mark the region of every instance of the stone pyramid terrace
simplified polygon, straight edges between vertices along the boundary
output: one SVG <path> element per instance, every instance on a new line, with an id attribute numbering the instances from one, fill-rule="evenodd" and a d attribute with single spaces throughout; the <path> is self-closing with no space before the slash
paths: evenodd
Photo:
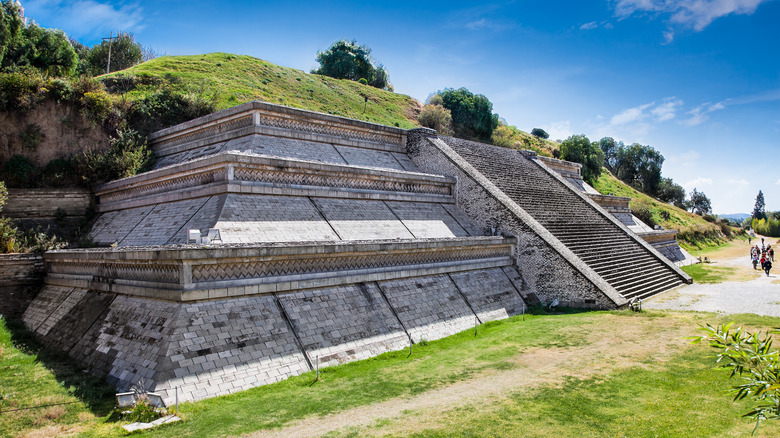
<path id="1" fill-rule="evenodd" d="M 563 306 L 610 309 L 624 307 L 630 298 L 649 296 L 690 280 L 635 234 L 542 163 L 514 151 L 448 138 L 426 129 L 406 130 L 258 102 L 252 102 L 155 133 L 150 140 L 158 163 L 153 171 L 100 186 L 96 192 L 99 214 L 90 236 L 104 248 L 47 252 L 45 285 L 24 314 L 24 321 L 46 344 L 64 351 L 123 390 L 142 382 L 168 399 L 197 400 L 274 382 L 312 369 L 317 362 L 324 366 L 355 360 L 454 334 L 478 323 L 523 313 L 528 305 L 547 304 L 557 298 Z M 193 244 L 194 229 L 208 238 Z"/>

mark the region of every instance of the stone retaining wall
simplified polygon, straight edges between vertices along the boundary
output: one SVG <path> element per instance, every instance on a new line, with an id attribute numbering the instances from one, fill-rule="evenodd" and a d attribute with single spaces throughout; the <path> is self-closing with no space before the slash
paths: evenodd
<path id="1" fill-rule="evenodd" d="M 17 317 L 21 315 L 35 297 L 42 284 L 44 273 L 44 264 L 43 257 L 39 254 L 0 254 L 0 315 L 7 317 Z"/>

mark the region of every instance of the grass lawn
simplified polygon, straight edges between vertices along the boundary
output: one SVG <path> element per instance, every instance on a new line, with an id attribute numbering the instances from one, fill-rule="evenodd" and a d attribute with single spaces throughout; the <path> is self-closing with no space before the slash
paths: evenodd
<path id="1" fill-rule="evenodd" d="M 622 312 L 592 312 L 560 315 L 529 315 L 481 325 L 477 337 L 472 330 L 414 347 L 411 357 L 407 350 L 323 370 L 319 381 L 310 373 L 270 385 L 222 397 L 180 405 L 180 414 L 186 421 L 143 434 L 148 436 L 193 437 L 224 436 L 247 434 L 289 436 L 314 433 L 335 436 L 391 435 L 442 436 L 749 436 L 753 423 L 739 416 L 748 410 L 748 403 L 733 403 L 725 391 L 733 384 L 726 371 L 714 369 L 707 346 L 691 345 L 684 337 L 694 335 L 697 324 L 721 322 L 720 318 L 711 314 L 646 312 L 641 314 Z M 2 388 L 1 410 L 55 402 L 77 402 L 57 408 L 1 413 L 0 436 L 15 436 L 32 431 L 44 436 L 75 432 L 82 436 L 121 436 L 120 421 L 107 407 L 106 387 L 73 367 L 26 348 L 30 343 L 18 326 L 1 325 L 0 384 Z M 755 327 L 779 326 L 780 319 L 743 315 L 730 318 Z M 758 431 L 765 436 L 780 435 L 780 423 L 767 421 Z"/>

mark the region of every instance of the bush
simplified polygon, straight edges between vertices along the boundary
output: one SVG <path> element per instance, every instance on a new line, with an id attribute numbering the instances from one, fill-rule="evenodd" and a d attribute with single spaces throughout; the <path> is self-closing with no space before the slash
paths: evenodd
<path id="1" fill-rule="evenodd" d="M 7 202 L 8 194 L 4 181 L 0 181 L 0 210 L 1 212 L 3 208 L 6 202 Z"/>
<path id="2" fill-rule="evenodd" d="M 82 115 L 87 119 L 92 121 L 98 124 L 102 124 L 108 116 L 109 112 L 113 106 L 109 95 L 101 90 L 102 91 L 90 91 L 83 94 L 79 101 L 81 108 Z"/>
<path id="3" fill-rule="evenodd" d="M 146 136 L 153 132 L 214 112 L 216 108 L 215 102 L 197 94 L 183 95 L 176 92 L 169 87 L 165 87 L 139 101 L 135 102 L 127 111 L 126 118 L 128 126 L 142 136 Z"/>
<path id="4" fill-rule="evenodd" d="M 731 238 L 734 233 L 728 221 L 722 221 L 718 223 L 720 227 L 721 230 L 726 237 Z"/>
<path id="5" fill-rule="evenodd" d="M 427 104 L 423 108 L 418 117 L 418 120 L 422 126 L 436 130 L 440 135 L 451 135 L 451 125 L 452 119 L 450 111 L 442 106 L 438 105 Z"/>
<path id="6" fill-rule="evenodd" d="M 41 176 L 42 185 L 60 187 L 74 185 L 78 183 L 78 178 L 77 178 L 71 161 L 66 159 L 55 159 L 46 164 Z"/>
<path id="7" fill-rule="evenodd" d="M 530 133 L 534 136 L 540 138 L 544 139 L 548 139 L 549 138 L 549 134 L 544 130 L 540 128 L 533 128 Z"/>
<path id="8" fill-rule="evenodd" d="M 21 155 L 14 155 L 5 164 L 0 172 L 2 179 L 9 187 L 18 188 L 25 188 L 34 186 L 36 169 L 32 162 L 27 158 Z"/>
<path id="9" fill-rule="evenodd" d="M 717 219 L 718 218 L 714 215 L 710 214 L 705 214 L 701 217 L 708 222 L 712 223 L 716 223 Z"/>
<path id="10" fill-rule="evenodd" d="M 657 223 L 653 217 L 653 213 L 648 205 L 641 203 L 636 203 L 632 202 L 630 206 L 631 212 L 635 216 L 650 227 L 654 227 Z"/>
<path id="11" fill-rule="evenodd" d="M 755 232 L 762 235 L 773 237 L 780 237 L 780 220 L 772 219 L 752 219 L 751 225 Z"/>
<path id="12" fill-rule="evenodd" d="M 7 111 L 16 111 L 22 113 L 28 112 L 46 97 L 46 93 L 44 85 L 45 81 L 40 73 L 30 69 L 17 72 L 0 74 L 0 110 Z"/>
<path id="13" fill-rule="evenodd" d="M 135 175 L 144 169 L 149 163 L 150 153 L 147 147 L 146 138 L 131 130 L 120 130 L 117 135 L 109 140 L 110 147 L 102 151 L 89 150 L 76 155 L 73 160 L 73 167 L 83 183 L 89 187 L 109 181 Z"/>

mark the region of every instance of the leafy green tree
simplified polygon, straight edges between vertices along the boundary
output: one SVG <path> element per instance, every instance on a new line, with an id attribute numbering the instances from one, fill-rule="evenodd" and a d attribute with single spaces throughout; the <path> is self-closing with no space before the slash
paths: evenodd
<path id="1" fill-rule="evenodd" d="M 1 0 L 0 5 L 0 68 L 4 71 L 17 71 L 27 68 L 33 68 L 49 75 L 57 75 L 62 76 L 72 74 L 77 64 L 76 54 L 67 37 L 62 30 L 43 28 L 34 23 L 26 26 L 19 15 L 20 11 L 17 5 L 11 0 Z"/>
<path id="2" fill-rule="evenodd" d="M 133 34 L 129 33 L 121 33 L 112 41 L 103 41 L 86 51 L 82 50 L 80 51 L 85 67 L 86 73 L 92 76 L 96 76 L 105 74 L 108 63 L 109 49 L 110 47 L 110 72 L 123 70 L 133 66 L 141 62 L 144 54 L 144 50 L 142 46 L 134 40 Z"/>
<path id="3" fill-rule="evenodd" d="M 765 204 L 764 195 L 760 189 L 756 199 L 754 209 L 752 215 L 753 219 L 766 219 L 767 217 L 765 209 Z"/>
<path id="4" fill-rule="evenodd" d="M 588 183 L 593 185 L 600 175 L 604 161 L 604 156 L 603 152 L 597 145 L 593 143 L 584 135 L 573 135 L 560 143 L 561 158 L 568 161 L 576 162 L 582 164 L 582 169 L 583 179 Z"/>
<path id="5" fill-rule="evenodd" d="M 342 79 L 357 81 L 364 79 L 372 86 L 376 88 L 385 89 L 389 87 L 389 78 L 387 72 L 380 63 L 377 67 L 371 56 L 371 49 L 364 45 L 360 45 L 355 41 L 340 40 L 332 44 L 327 51 L 318 51 L 316 59 L 320 66 L 311 73 Z"/>
<path id="6" fill-rule="evenodd" d="M 658 199 L 664 202 L 672 204 L 680 208 L 684 208 L 686 207 L 685 203 L 686 193 L 684 188 L 678 184 L 674 183 L 671 178 L 662 178 L 659 184 L 657 192 Z"/>
<path id="7" fill-rule="evenodd" d="M 489 142 L 494 129 L 498 126 L 498 115 L 492 112 L 493 106 L 486 96 L 479 94 L 474 94 L 465 88 L 456 89 L 446 88 L 436 93 L 441 97 L 442 105 L 451 112 L 454 135 L 460 138 Z"/>
<path id="8" fill-rule="evenodd" d="M 731 369 L 731 377 L 737 376 L 741 377 L 742 384 L 733 386 L 731 392 L 734 396 L 734 401 L 751 399 L 756 403 L 750 411 L 743 415 L 756 421 L 753 433 L 757 430 L 763 420 L 780 420 L 780 356 L 777 350 L 772 349 L 772 334 L 780 333 L 775 329 L 764 334 L 750 332 L 739 327 L 731 329 L 733 323 L 715 327 L 708 325 L 700 328 L 706 335 L 693 338 L 693 343 L 707 342 L 710 346 L 718 350 L 716 361 L 722 368 Z"/>
<path id="9" fill-rule="evenodd" d="M 709 198 L 702 192 L 698 191 L 695 187 L 690 194 L 690 204 L 691 211 L 699 215 L 703 215 L 711 213 L 711 202 Z"/>
<path id="10" fill-rule="evenodd" d="M 530 133 L 534 136 L 540 138 L 544 139 L 548 139 L 549 138 L 549 134 L 544 130 L 540 128 L 533 128 Z"/>
<path id="11" fill-rule="evenodd" d="M 628 147 L 619 147 L 617 150 L 615 167 L 613 171 L 619 179 L 647 194 L 655 196 L 661 179 L 661 171 L 664 158 L 658 151 L 651 147 L 635 143 Z"/>
<path id="12" fill-rule="evenodd" d="M 0 66 L 5 66 L 4 57 L 6 53 L 19 37 L 22 29 L 24 28 L 24 24 L 20 16 L 20 10 L 13 0 L 0 0 Z"/>
<path id="13" fill-rule="evenodd" d="M 605 137 L 594 143 L 603 151 L 604 155 L 605 166 L 612 172 L 615 172 L 618 162 L 618 154 L 620 150 L 624 148 L 623 143 L 615 141 L 615 139 L 611 137 Z"/>

